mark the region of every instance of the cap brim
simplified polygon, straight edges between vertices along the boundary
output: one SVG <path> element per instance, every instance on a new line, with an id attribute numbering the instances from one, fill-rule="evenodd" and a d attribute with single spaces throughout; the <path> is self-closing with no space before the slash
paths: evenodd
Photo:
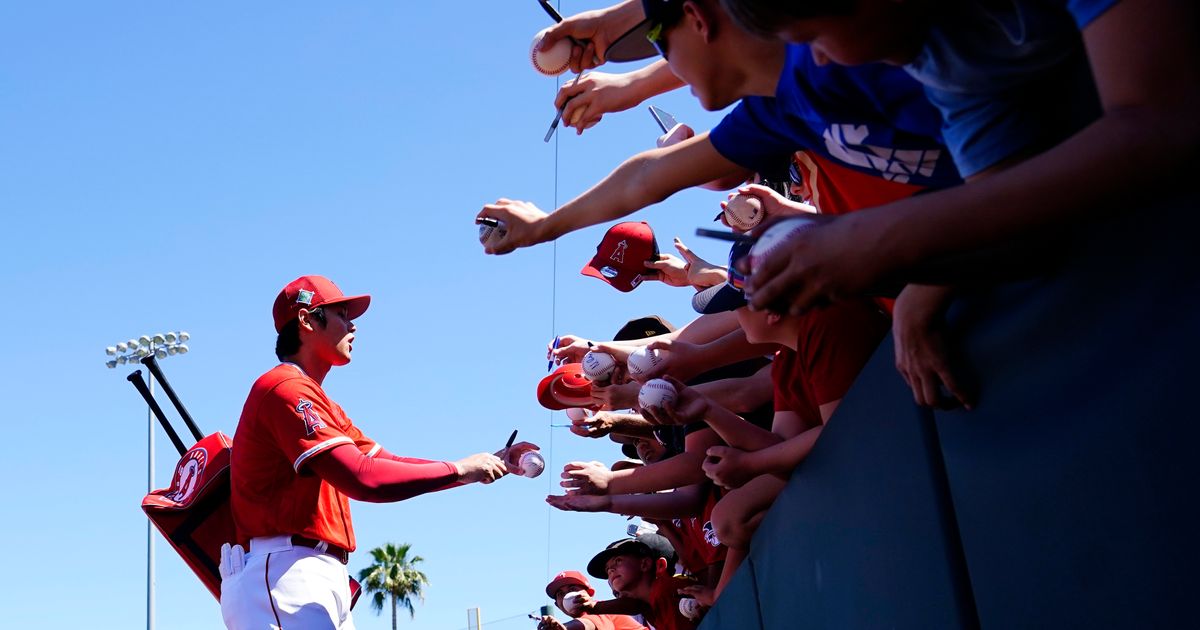
<path id="1" fill-rule="evenodd" d="M 651 21 L 647 19 L 639 23 L 615 40 L 605 51 L 605 62 L 628 62 L 641 60 L 656 56 L 660 54 L 647 38 L 651 25 Z"/>
<path id="2" fill-rule="evenodd" d="M 619 271 L 615 278 L 609 278 L 602 273 L 594 266 L 596 261 L 592 260 L 579 271 L 583 275 L 599 279 L 619 291 L 625 293 L 630 292 L 637 286 L 630 286 L 632 282 L 632 278 L 626 278 L 624 271 Z"/>
<path id="3" fill-rule="evenodd" d="M 553 394 L 551 390 L 551 386 L 557 375 L 551 374 L 543 378 L 539 383 L 537 387 L 537 397 L 539 404 L 548 409 L 553 410 L 562 410 L 569 407 L 560 403 Z"/>
<path id="4" fill-rule="evenodd" d="M 641 460 L 640 456 L 637 451 L 636 445 L 627 443 L 622 445 L 621 451 L 624 456 L 630 459 Z"/>
<path id="5" fill-rule="evenodd" d="M 747 302 L 742 291 L 737 290 L 726 283 L 722 283 L 696 293 L 692 299 L 692 306 L 695 311 L 702 314 L 712 314 L 732 311 L 745 306 Z"/>
<path id="6" fill-rule="evenodd" d="M 550 599 L 555 599 L 555 593 L 565 585 L 573 585 L 581 587 L 590 595 L 594 595 L 596 590 L 588 584 L 583 583 L 572 577 L 562 577 L 549 583 L 546 588 L 546 593 Z"/>
<path id="7" fill-rule="evenodd" d="M 628 553 L 625 548 L 632 545 L 645 549 L 645 545 L 632 538 L 622 540 L 612 543 L 604 550 L 597 554 L 588 562 L 587 569 L 588 574 L 599 579 L 607 580 L 606 564 L 609 559 L 615 556 Z"/>
<path id="8" fill-rule="evenodd" d="M 363 315 L 370 305 L 371 295 L 360 295 L 358 296 L 346 296 L 322 303 L 320 306 L 345 305 L 347 309 L 347 319 L 353 320 Z"/>

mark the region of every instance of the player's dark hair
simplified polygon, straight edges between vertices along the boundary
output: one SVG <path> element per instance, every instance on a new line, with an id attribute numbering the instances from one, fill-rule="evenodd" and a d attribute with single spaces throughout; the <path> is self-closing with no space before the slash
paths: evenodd
<path id="1" fill-rule="evenodd" d="M 762 37 L 773 38 L 783 24 L 796 20 L 836 15 L 846 15 L 852 12 L 857 0 L 792 0 L 785 2 L 774 0 L 720 0 L 720 4 L 736 24 L 752 34 Z"/>
<path id="2" fill-rule="evenodd" d="M 275 349 L 275 354 L 280 361 L 284 361 L 288 357 L 295 355 L 300 348 L 301 342 L 299 331 L 299 318 L 294 318 L 284 325 L 277 338 Z M 318 307 L 309 311 L 310 316 L 324 328 L 327 324 L 327 319 L 322 307 Z"/>

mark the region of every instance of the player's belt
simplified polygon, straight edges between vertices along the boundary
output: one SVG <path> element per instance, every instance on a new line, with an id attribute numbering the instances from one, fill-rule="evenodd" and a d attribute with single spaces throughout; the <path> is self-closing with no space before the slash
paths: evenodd
<path id="1" fill-rule="evenodd" d="M 347 550 L 320 540 L 313 539 L 298 535 L 292 535 L 291 540 L 292 544 L 312 548 L 327 554 L 338 560 L 344 565 L 348 563 L 349 553 Z"/>

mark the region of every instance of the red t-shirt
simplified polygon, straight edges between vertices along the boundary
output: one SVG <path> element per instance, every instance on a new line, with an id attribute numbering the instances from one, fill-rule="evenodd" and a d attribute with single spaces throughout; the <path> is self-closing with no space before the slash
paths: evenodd
<path id="1" fill-rule="evenodd" d="M 697 584 L 694 580 L 660 571 L 652 585 L 649 604 L 650 609 L 645 616 L 647 622 L 654 626 L 655 630 L 695 630 L 696 624 L 680 612 L 678 602 L 683 597 L 677 593 L 680 588 Z"/>
<path id="2" fill-rule="evenodd" d="M 801 176 L 801 184 L 804 189 L 803 196 L 822 214 L 839 215 L 888 203 L 911 196 L 925 189 L 921 186 L 893 181 L 846 167 L 807 150 L 793 154 L 793 163 Z"/>
<path id="3" fill-rule="evenodd" d="M 803 320 L 796 351 L 784 347 L 779 351 L 772 368 L 775 410 L 795 412 L 809 428 L 821 425 L 819 406 L 841 399 L 846 393 L 889 329 L 889 320 L 871 300 L 855 299 L 835 303 L 824 307 L 810 309 L 800 316 Z"/>
<path id="4" fill-rule="evenodd" d="M 327 542 L 353 552 L 356 546 L 347 497 L 305 468 L 305 463 L 316 455 L 342 444 L 353 444 L 366 455 L 373 456 L 382 448 L 358 430 L 339 405 L 330 400 L 319 385 L 295 365 L 286 363 L 273 368 L 256 381 L 244 406 L 235 435 L 231 458 L 231 505 L 239 542 L 246 545 L 251 537 L 297 534 Z"/>
<path id="5" fill-rule="evenodd" d="M 578 619 L 585 619 L 593 624 L 597 630 L 647 630 L 644 626 L 631 616 L 623 615 L 595 614 L 584 614 Z"/>

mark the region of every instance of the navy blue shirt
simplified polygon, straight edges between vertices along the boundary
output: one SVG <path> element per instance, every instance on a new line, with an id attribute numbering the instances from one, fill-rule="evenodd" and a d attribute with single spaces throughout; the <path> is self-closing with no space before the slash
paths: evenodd
<path id="1" fill-rule="evenodd" d="M 893 181 L 926 187 L 945 188 L 961 181 L 941 138 L 941 114 L 927 100 L 921 85 L 899 68 L 880 64 L 849 67 L 833 64 L 817 66 L 807 45 L 791 44 L 787 49 L 785 65 L 774 97 L 747 96 L 709 134 L 714 148 L 726 159 L 759 173 L 770 174 L 787 166 L 794 151 L 808 150 L 859 171 Z"/>

